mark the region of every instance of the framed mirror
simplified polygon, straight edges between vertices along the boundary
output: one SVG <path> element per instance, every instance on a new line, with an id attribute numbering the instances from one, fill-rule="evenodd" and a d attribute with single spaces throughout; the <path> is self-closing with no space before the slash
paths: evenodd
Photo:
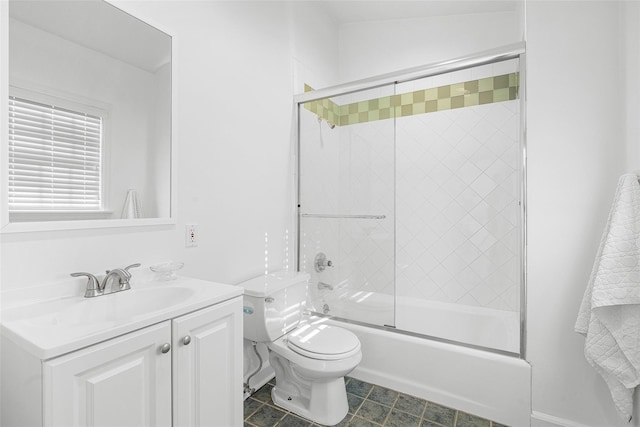
<path id="1" fill-rule="evenodd" d="M 11 0 L 3 3 L 2 28 L 8 28 L 8 43 L 2 45 L 3 78 L 1 82 L 3 101 L 2 118 L 2 232 L 50 230 L 173 223 L 172 184 L 172 109 L 172 36 L 103 0 L 70 1 L 66 0 Z"/>

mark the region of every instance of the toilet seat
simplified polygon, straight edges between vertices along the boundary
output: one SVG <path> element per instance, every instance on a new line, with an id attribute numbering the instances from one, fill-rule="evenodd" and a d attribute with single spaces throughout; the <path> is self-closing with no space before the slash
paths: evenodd
<path id="1" fill-rule="evenodd" d="M 361 347 L 360 342 L 355 334 L 343 328 L 326 325 L 306 325 L 291 332 L 287 338 L 287 347 L 293 351 L 303 356 L 315 359 L 324 360 L 337 360 L 347 358 L 359 352 Z"/>

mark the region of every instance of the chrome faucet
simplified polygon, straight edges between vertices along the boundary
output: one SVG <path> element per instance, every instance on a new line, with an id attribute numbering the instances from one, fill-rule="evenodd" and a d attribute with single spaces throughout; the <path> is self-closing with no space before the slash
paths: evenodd
<path id="1" fill-rule="evenodd" d="M 101 286 L 103 293 L 107 288 L 107 284 L 111 281 L 110 293 L 130 289 L 129 281 L 132 275 L 127 271 L 121 268 L 117 268 L 112 270 L 107 270 Z M 114 285 L 118 282 L 118 289 L 114 291 Z"/>
<path id="2" fill-rule="evenodd" d="M 132 276 L 128 269 L 138 267 L 142 264 L 137 263 L 128 266 L 122 269 L 118 268 L 111 270 L 107 270 L 101 286 L 101 288 L 104 292 L 110 279 L 112 281 L 110 290 L 111 289 L 110 293 L 127 290 L 131 289 L 129 281 Z M 114 286 L 116 276 L 118 278 L 118 282 L 119 288 L 114 291 Z"/>
<path id="3" fill-rule="evenodd" d="M 123 268 L 118 268 L 106 271 L 106 275 L 101 284 L 99 281 L 93 274 L 83 272 L 73 273 L 70 275 L 74 277 L 86 276 L 88 278 L 86 291 L 85 292 L 85 298 L 89 298 L 131 289 L 129 282 L 132 276 L 128 269 L 138 267 L 142 264 L 136 263 Z M 111 281 L 110 291 L 105 293 L 109 281 Z M 117 277 L 118 288 L 114 290 L 114 286 L 116 282 Z"/>

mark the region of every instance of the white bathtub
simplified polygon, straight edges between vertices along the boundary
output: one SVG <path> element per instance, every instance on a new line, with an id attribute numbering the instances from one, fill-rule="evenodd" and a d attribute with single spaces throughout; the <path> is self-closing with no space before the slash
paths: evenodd
<path id="1" fill-rule="evenodd" d="M 329 310 L 325 314 L 375 325 L 393 325 L 399 330 L 492 349 L 518 354 L 520 350 L 519 332 L 520 326 L 519 313 L 507 311 L 405 297 L 395 297 L 396 310 L 394 314 L 394 297 L 388 294 L 340 289 L 333 292 L 325 293 L 323 301 L 327 303 Z M 321 308 L 323 304 L 315 304 L 317 311 L 322 312 Z"/>
<path id="2" fill-rule="evenodd" d="M 517 427 L 530 425 L 531 402 L 530 391 L 531 380 L 530 365 L 525 361 L 518 358 L 378 329 L 332 320 L 327 322 L 352 330 L 361 340 L 363 357 L 360 364 L 350 375 L 361 380 L 377 384 L 434 402 L 493 420 L 506 425 Z"/>
<path id="3" fill-rule="evenodd" d="M 359 379 L 387 387 L 515 427 L 530 425 L 530 365 L 520 358 L 401 333 L 403 331 L 519 354 L 519 313 L 401 297 L 396 299 L 397 309 L 394 314 L 394 298 L 390 295 L 370 292 L 354 291 L 343 288 L 324 292 L 313 302 L 317 309 L 327 304 L 329 312 L 325 314 L 377 325 L 396 325 L 396 331 L 387 330 L 334 320 L 324 320 L 351 330 L 358 335 L 363 347 L 363 360 L 351 375 Z"/>

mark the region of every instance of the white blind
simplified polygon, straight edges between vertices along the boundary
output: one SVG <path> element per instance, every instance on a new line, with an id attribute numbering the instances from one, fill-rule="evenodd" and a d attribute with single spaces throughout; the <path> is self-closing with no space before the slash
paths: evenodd
<path id="1" fill-rule="evenodd" d="M 101 171 L 102 119 L 93 115 L 10 96 L 9 103 L 9 211 L 62 211 L 97 210 L 102 208 L 101 197 Z"/>

